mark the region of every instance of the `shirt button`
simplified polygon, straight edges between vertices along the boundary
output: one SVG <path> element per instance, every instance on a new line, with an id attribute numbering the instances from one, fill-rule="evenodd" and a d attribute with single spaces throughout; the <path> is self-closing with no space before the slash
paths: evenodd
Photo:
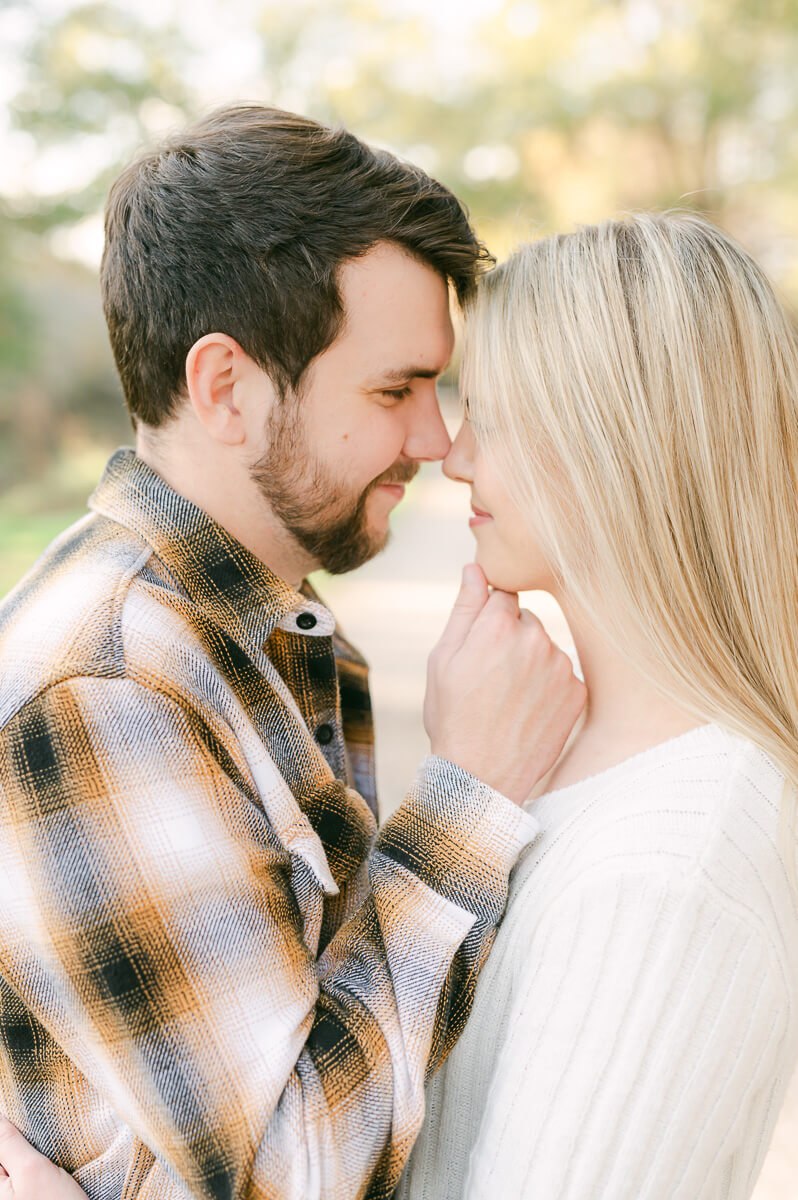
<path id="1" fill-rule="evenodd" d="M 308 612 L 303 612 L 297 616 L 296 621 L 299 628 L 305 630 L 309 630 L 315 627 L 317 623 L 317 618 L 312 614 Z"/>
<path id="2" fill-rule="evenodd" d="M 316 731 L 316 740 L 322 745 L 327 745 L 334 739 L 334 730 L 332 726 L 328 724 L 321 724 Z"/>

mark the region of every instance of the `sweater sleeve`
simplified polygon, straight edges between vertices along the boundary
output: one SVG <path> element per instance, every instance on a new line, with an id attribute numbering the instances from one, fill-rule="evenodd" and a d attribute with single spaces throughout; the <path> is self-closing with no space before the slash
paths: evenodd
<path id="1" fill-rule="evenodd" d="M 700 879 L 632 874 L 573 885 L 537 925 L 520 955 L 511 1015 L 471 1159 L 466 1200 L 540 1200 L 619 1200 L 711 1200 L 727 1193 L 735 1174 L 734 1194 L 749 1194 L 766 1152 L 766 1130 L 787 1032 L 789 1006 L 786 985 L 774 955 L 753 919 L 733 908 Z M 744 1140 L 755 1147 L 746 1154 L 738 1152 Z"/>

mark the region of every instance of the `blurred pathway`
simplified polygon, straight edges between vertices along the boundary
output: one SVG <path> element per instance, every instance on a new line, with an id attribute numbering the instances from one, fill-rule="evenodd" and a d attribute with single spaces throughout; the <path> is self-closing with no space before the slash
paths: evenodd
<path id="1" fill-rule="evenodd" d="M 387 551 L 352 575 L 316 580 L 322 597 L 332 606 L 345 633 L 370 661 L 377 737 L 377 776 L 383 818 L 396 807 L 428 746 L 421 719 L 427 655 L 441 632 L 458 589 L 462 566 L 473 558 L 474 539 L 466 523 L 470 514 L 468 489 L 445 480 L 438 465 L 425 465 L 392 520 L 394 534 Z M 768 1157 L 754 1195 L 754 1200 L 798 1200 L 798 1074 L 778 1125 Z M 552 636 L 564 649 L 573 650 L 567 628 L 558 606 L 544 593 L 527 593 L 521 601 L 539 615 Z"/>

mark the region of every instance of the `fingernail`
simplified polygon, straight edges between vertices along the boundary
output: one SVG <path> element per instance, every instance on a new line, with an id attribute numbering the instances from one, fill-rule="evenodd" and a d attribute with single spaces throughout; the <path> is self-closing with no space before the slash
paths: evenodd
<path id="1" fill-rule="evenodd" d="M 463 583 L 467 585 L 476 582 L 478 577 L 476 564 L 471 563 L 464 566 L 462 578 Z"/>

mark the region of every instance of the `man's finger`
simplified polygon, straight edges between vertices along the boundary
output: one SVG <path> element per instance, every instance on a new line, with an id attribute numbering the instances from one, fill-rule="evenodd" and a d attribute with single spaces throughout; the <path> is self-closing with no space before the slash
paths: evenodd
<path id="1" fill-rule="evenodd" d="M 18 1171 L 29 1165 L 34 1158 L 38 1157 L 38 1153 L 26 1140 L 16 1127 L 4 1116 L 0 1115 L 0 1163 L 7 1174 L 12 1176 Z"/>
<path id="2" fill-rule="evenodd" d="M 490 594 L 489 598 L 484 607 L 484 613 L 485 617 L 500 611 L 505 611 L 518 619 L 520 612 L 518 594 L 504 591 L 495 588 Z"/>
<path id="3" fill-rule="evenodd" d="M 455 649 L 462 645 L 471 627 L 488 600 L 488 586 L 484 573 L 478 565 L 471 563 L 464 568 L 461 586 L 451 613 L 439 643 Z"/>
<path id="4" fill-rule="evenodd" d="M 543 630 L 544 628 L 541 621 L 536 615 L 526 608 L 519 609 L 520 622 L 531 629 L 536 628 Z"/>

